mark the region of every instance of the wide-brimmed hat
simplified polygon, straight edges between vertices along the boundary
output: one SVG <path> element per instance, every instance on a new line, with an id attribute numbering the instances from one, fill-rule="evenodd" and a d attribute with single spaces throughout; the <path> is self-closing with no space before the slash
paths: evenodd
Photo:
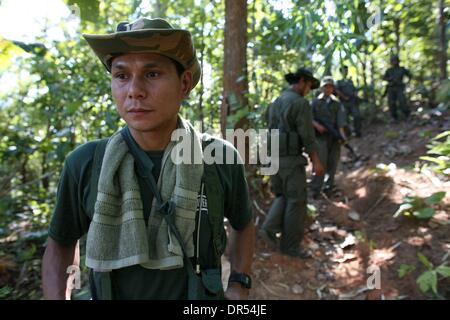
<path id="1" fill-rule="evenodd" d="M 304 77 L 312 81 L 311 89 L 317 89 L 319 86 L 320 81 L 316 78 L 314 77 L 312 72 L 310 69 L 301 67 L 303 68 L 296 69 L 298 70 L 294 73 L 289 73 L 285 75 L 285 78 L 287 82 L 291 84 L 297 82 L 302 77 Z"/>
<path id="2" fill-rule="evenodd" d="M 118 24 L 115 33 L 102 35 L 88 34 L 83 34 L 83 36 L 109 72 L 111 71 L 111 62 L 112 58 L 125 53 L 155 53 L 163 55 L 172 59 L 178 62 L 186 69 L 191 71 L 193 75 L 193 88 L 197 84 L 200 78 L 201 70 L 189 30 L 176 29 L 165 20 L 158 18 L 153 19 L 145 18 L 140 18 L 133 22 L 122 22 Z"/>
<path id="3" fill-rule="evenodd" d="M 335 84 L 334 79 L 330 76 L 326 76 L 322 79 L 320 87 L 323 87 L 327 85 L 331 85 L 335 86 Z"/>

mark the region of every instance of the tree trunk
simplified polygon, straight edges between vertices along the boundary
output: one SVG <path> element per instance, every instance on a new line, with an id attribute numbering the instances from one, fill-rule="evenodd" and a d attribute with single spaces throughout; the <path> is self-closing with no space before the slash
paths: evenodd
<path id="1" fill-rule="evenodd" d="M 446 25 L 444 9 L 444 0 L 439 0 L 439 18 L 438 22 L 439 38 L 439 43 L 440 55 L 439 59 L 440 73 L 440 78 L 441 82 L 447 79 L 447 53 L 446 30 Z"/>
<path id="2" fill-rule="evenodd" d="M 367 53 L 367 49 L 365 48 L 364 50 L 363 57 L 361 61 L 362 66 L 362 70 L 363 88 L 364 86 L 363 95 L 364 99 L 368 99 L 368 92 L 367 73 L 367 58 L 368 54 Z"/>
<path id="3" fill-rule="evenodd" d="M 48 168 L 47 157 L 48 156 L 47 152 L 44 152 L 42 158 L 42 166 L 41 175 L 44 176 L 48 172 Z M 45 177 L 41 180 L 42 186 L 43 189 L 48 190 L 49 186 L 49 176 Z"/>
<path id="4" fill-rule="evenodd" d="M 375 63 L 373 55 L 371 53 L 370 58 L 370 89 L 371 87 L 370 94 L 370 104 L 376 105 L 375 85 Z"/>
<path id="5" fill-rule="evenodd" d="M 395 54 L 399 55 L 400 53 L 400 20 L 401 19 L 397 18 L 395 19 L 394 20 L 394 24 L 395 42 L 395 46 L 396 50 Z"/>
<path id="6" fill-rule="evenodd" d="M 204 113 L 203 106 L 204 84 L 204 65 L 205 43 L 204 33 L 205 19 L 205 15 L 204 10 L 201 15 L 202 20 L 201 29 L 201 33 L 202 39 L 201 37 L 200 56 L 200 66 L 202 71 L 201 73 L 200 84 L 199 103 L 199 113 L 201 124 L 201 130 L 203 133 L 205 129 L 204 122 Z"/>
<path id="7" fill-rule="evenodd" d="M 22 162 L 20 170 L 21 176 L 21 180 L 22 184 L 25 184 L 27 182 L 28 176 L 27 168 L 28 160 L 29 160 L 28 157 L 25 157 L 24 161 Z"/>
<path id="8" fill-rule="evenodd" d="M 247 0 L 225 0 L 225 32 L 224 40 L 223 97 L 221 108 L 221 115 L 220 123 L 223 136 L 227 127 L 228 120 L 228 116 L 237 110 L 248 105 L 245 95 L 248 91 L 247 62 L 246 58 L 247 40 Z M 233 124 L 235 128 L 244 126 L 245 122 L 244 118 L 238 120 Z"/>
<path id="9" fill-rule="evenodd" d="M 160 0 L 155 0 L 154 6 L 154 10 L 155 18 L 157 17 L 164 18 L 166 17 L 167 5 Z"/>

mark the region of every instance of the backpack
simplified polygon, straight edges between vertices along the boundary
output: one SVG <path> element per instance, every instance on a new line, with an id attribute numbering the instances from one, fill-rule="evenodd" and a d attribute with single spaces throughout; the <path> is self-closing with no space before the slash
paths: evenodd
<path id="1" fill-rule="evenodd" d="M 301 138 L 289 122 L 289 118 L 293 105 L 289 104 L 286 108 L 283 108 L 281 98 L 278 98 L 268 106 L 267 115 L 267 125 L 269 130 L 275 129 L 279 129 L 279 156 L 297 156 L 302 154 L 303 144 Z M 269 137 L 269 150 L 271 150 L 271 143 Z"/>

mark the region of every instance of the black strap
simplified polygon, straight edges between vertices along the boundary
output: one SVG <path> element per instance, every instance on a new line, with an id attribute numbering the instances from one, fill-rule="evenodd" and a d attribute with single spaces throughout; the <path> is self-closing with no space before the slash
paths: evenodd
<path id="1" fill-rule="evenodd" d="M 95 150 L 92 167 L 91 170 L 91 180 L 90 185 L 92 189 L 92 193 L 96 195 L 98 190 L 98 183 L 99 177 L 101 170 L 103 159 L 107 143 L 109 139 L 103 139 L 99 141 L 98 142 L 98 143 L 95 149 Z"/>
<path id="2" fill-rule="evenodd" d="M 138 174 L 142 177 L 147 186 L 153 193 L 157 202 L 157 211 L 162 214 L 168 225 L 180 244 L 182 250 L 186 268 L 189 278 L 196 277 L 192 263 L 187 255 L 187 251 L 183 240 L 175 224 L 175 203 L 169 199 L 168 201 L 163 202 L 161 195 L 158 189 L 154 178 L 151 171 L 153 165 L 150 160 L 146 155 L 133 140 L 128 127 L 127 126 L 121 130 L 121 134 L 128 147 L 130 152 L 134 158 Z"/>
<path id="3" fill-rule="evenodd" d="M 97 274 L 99 281 L 97 284 L 94 280 L 94 271 L 91 269 L 89 281 L 91 291 L 93 300 L 98 300 L 99 296 L 103 300 L 112 300 L 113 293 L 112 292 L 111 276 L 111 272 L 101 272 Z M 93 162 L 91 170 L 91 174 L 90 187 L 93 194 L 97 195 L 98 189 L 98 183 L 105 151 L 107 143 L 109 139 L 103 139 L 97 142 L 94 154 Z M 100 292 L 100 295 L 97 294 Z"/>

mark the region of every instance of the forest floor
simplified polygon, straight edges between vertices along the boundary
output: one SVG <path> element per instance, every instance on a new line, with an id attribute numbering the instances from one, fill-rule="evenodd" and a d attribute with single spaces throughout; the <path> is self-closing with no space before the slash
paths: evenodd
<path id="1" fill-rule="evenodd" d="M 379 121 L 365 127 L 362 138 L 352 139 L 351 143 L 357 153 L 363 157 L 357 161 L 351 161 L 344 148 L 337 183 L 340 192 L 334 196 L 310 201 L 316 210 L 308 216 L 303 245 L 314 254 L 310 259 L 291 258 L 270 250 L 261 239 L 257 239 L 253 267 L 253 289 L 250 298 L 255 300 L 270 299 L 414 299 L 441 298 L 450 299 L 450 278 L 440 279 L 437 284 L 439 295 L 423 294 L 415 280 L 427 269 L 417 256 L 420 251 L 435 267 L 449 262 L 450 247 L 450 182 L 440 180 L 430 172 L 418 172 L 416 163 L 427 150 L 426 146 L 430 138 L 450 127 L 450 113 L 442 115 L 416 114 L 406 121 L 395 124 Z M 10 229 L 17 230 L 5 238 L 0 239 L 0 299 L 43 299 L 40 287 L 40 267 L 47 232 L 29 231 L 30 222 L 18 222 Z M 405 196 L 428 196 L 437 191 L 447 191 L 447 195 L 439 204 L 435 205 L 436 213 L 432 219 L 422 220 L 402 216 L 395 218 L 393 216 Z M 252 194 L 252 199 L 257 217 L 257 228 L 261 225 L 273 199 L 267 182 Z M 367 284 L 377 285 L 375 272 L 378 267 L 380 271 L 380 289 L 369 289 Z M 399 270 L 402 264 L 413 270 L 400 279 Z M 225 263 L 224 278 L 227 270 Z"/>
<path id="2" fill-rule="evenodd" d="M 379 122 L 364 128 L 363 137 L 352 139 L 351 144 L 362 160 L 352 161 L 343 149 L 342 160 L 337 178 L 338 195 L 310 201 L 317 211 L 308 217 L 305 235 L 302 245 L 313 253 L 313 257 L 309 259 L 292 258 L 270 250 L 261 239 L 257 239 L 253 268 L 254 287 L 250 299 L 416 299 L 439 298 L 450 299 L 450 278 L 439 280 L 437 287 L 438 295 L 423 294 L 415 280 L 427 269 L 417 256 L 420 251 L 435 267 L 449 262 L 450 248 L 450 181 L 443 182 L 428 172 L 420 173 L 415 164 L 427 151 L 426 146 L 430 138 L 450 127 L 449 113 L 436 117 L 432 115 L 415 115 L 408 120 L 396 124 Z M 436 206 L 436 213 L 432 219 L 424 220 L 406 216 L 393 217 L 405 196 L 416 196 L 425 197 L 439 191 L 447 191 L 446 197 Z M 259 226 L 261 224 L 273 198 L 255 195 Z M 408 265 L 413 271 L 400 278 L 399 269 L 402 264 Z M 377 286 L 376 278 L 379 274 L 380 281 Z"/>

